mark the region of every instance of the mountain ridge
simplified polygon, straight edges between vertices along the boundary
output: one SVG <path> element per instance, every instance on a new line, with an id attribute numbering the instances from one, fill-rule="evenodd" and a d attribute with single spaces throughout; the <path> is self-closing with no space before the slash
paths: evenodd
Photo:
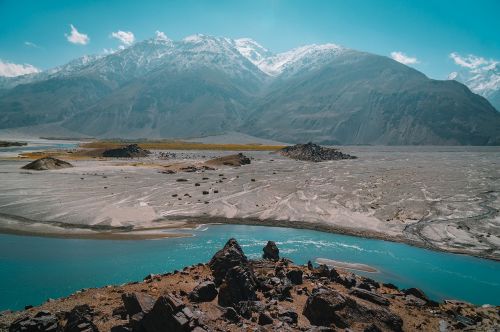
<path id="1" fill-rule="evenodd" d="M 82 57 L 53 70 L 23 77 L 0 81 L 0 129 L 53 123 L 82 134 L 100 137 L 178 138 L 213 135 L 236 130 L 251 135 L 293 143 L 307 141 L 341 144 L 434 144 L 500 145 L 500 114 L 485 100 L 458 82 L 431 80 L 418 71 L 385 57 L 346 48 L 334 44 L 308 45 L 275 55 L 250 38 L 234 39 L 196 34 L 177 41 L 160 36 L 135 43 L 131 46 L 108 55 Z"/>

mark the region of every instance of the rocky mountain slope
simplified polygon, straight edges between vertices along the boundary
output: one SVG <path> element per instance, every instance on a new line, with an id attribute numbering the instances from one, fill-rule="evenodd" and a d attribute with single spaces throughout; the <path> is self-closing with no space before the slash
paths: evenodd
<path id="1" fill-rule="evenodd" d="M 263 260 L 249 260 L 235 239 L 230 239 L 223 248 L 216 253 L 208 264 L 200 264 L 162 275 L 149 275 L 141 282 L 135 282 L 122 286 L 110 286 L 99 289 L 82 290 L 66 298 L 50 301 L 39 307 L 28 307 L 25 311 L 0 313 L 0 329 L 11 332 L 26 331 L 84 331 L 88 332 L 107 331 L 177 332 L 195 331 L 334 331 L 338 329 L 354 331 L 417 331 L 493 330 L 500 322 L 498 307 L 485 306 L 480 308 L 458 301 L 434 302 L 420 290 L 415 288 L 400 290 L 392 284 L 383 284 L 371 279 L 322 265 L 315 267 L 309 262 L 308 267 L 294 265 L 289 259 L 279 257 L 279 248 L 270 240 L 263 249 Z"/>
<path id="2" fill-rule="evenodd" d="M 49 123 L 82 135 L 99 137 L 156 138 L 200 137 L 234 131 L 287 142 L 314 141 L 321 143 L 360 144 L 458 144 L 491 145 L 500 144 L 500 116 L 486 99 L 473 93 L 462 84 L 452 81 L 434 81 L 417 71 L 385 57 L 352 50 L 333 44 L 303 46 L 280 54 L 273 54 L 253 40 L 193 35 L 176 42 L 159 35 L 109 55 L 84 57 L 50 71 L 0 81 L 0 129 L 35 126 Z"/>

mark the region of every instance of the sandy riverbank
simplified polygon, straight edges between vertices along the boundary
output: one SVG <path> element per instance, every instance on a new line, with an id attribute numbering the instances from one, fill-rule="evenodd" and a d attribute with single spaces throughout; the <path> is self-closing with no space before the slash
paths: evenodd
<path id="1" fill-rule="evenodd" d="M 500 258 L 500 219 L 497 212 L 500 207 L 500 171 L 494 162 L 500 158 L 500 149 L 470 148 L 425 148 L 351 147 L 344 151 L 360 159 L 318 163 L 300 162 L 264 152 L 244 152 L 253 159 L 251 164 L 238 167 L 221 166 L 214 170 L 201 170 L 194 172 L 160 173 L 170 165 L 201 163 L 211 158 L 234 153 L 226 151 L 176 151 L 176 157 L 165 159 L 154 156 L 131 160 L 73 160 L 74 168 L 41 172 L 20 170 L 25 160 L 0 160 L 0 180 L 3 187 L 0 196 L 0 214 L 15 221 L 2 222 L 2 228 L 25 233 L 58 236 L 79 236 L 75 229 L 83 229 L 82 236 L 137 238 L 151 238 L 168 236 L 166 230 L 205 223 L 218 222 L 304 228 L 402 242 L 423 247 L 496 259 Z M 57 227 L 57 232 L 46 228 Z"/>

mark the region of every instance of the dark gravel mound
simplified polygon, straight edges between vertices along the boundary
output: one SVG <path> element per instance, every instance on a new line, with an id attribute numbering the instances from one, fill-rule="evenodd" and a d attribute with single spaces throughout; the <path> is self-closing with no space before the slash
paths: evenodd
<path id="1" fill-rule="evenodd" d="M 147 150 L 143 149 L 136 144 L 131 144 L 124 147 L 113 149 L 105 150 L 103 153 L 103 157 L 120 158 L 126 158 L 145 157 L 151 153 L 149 150 Z"/>
<path id="2" fill-rule="evenodd" d="M 218 158 L 212 159 L 206 162 L 207 165 L 218 166 L 237 166 L 246 165 L 251 163 L 251 160 L 246 156 L 241 153 L 237 153 L 239 154 L 230 155 Z"/>
<path id="3" fill-rule="evenodd" d="M 323 147 L 319 145 L 311 143 L 304 144 L 298 144 L 293 146 L 289 146 L 282 149 L 277 152 L 282 155 L 293 159 L 300 160 L 318 162 L 330 160 L 352 159 L 356 159 L 357 157 L 345 154 L 336 149 Z"/>
<path id="4" fill-rule="evenodd" d="M 65 161 L 61 160 L 51 157 L 44 157 L 39 159 L 38 159 L 22 167 L 23 169 L 36 170 L 49 170 L 58 169 L 69 168 L 73 167 L 73 165 Z"/>

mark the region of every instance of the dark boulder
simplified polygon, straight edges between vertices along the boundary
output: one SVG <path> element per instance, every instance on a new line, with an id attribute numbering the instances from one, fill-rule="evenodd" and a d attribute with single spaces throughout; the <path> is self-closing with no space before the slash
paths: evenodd
<path id="1" fill-rule="evenodd" d="M 225 245 L 225 246 L 214 255 L 208 264 L 211 270 L 214 277 L 214 281 L 216 285 L 220 285 L 226 274 L 232 267 L 239 266 L 248 266 L 248 260 L 236 240 L 232 237 Z"/>
<path id="2" fill-rule="evenodd" d="M 64 328 L 64 332 L 98 332 L 98 329 L 92 321 L 93 317 L 93 311 L 88 304 L 76 306 L 66 315 L 66 324 Z"/>
<path id="3" fill-rule="evenodd" d="M 259 314 L 258 320 L 258 324 L 261 325 L 268 325 L 273 323 L 273 318 L 267 313 L 262 312 L 262 313 Z"/>
<path id="4" fill-rule="evenodd" d="M 313 325 L 329 326 L 334 325 L 339 328 L 346 328 L 356 323 L 363 322 L 367 324 L 374 324 L 382 330 L 397 331 L 402 331 L 403 321 L 399 316 L 382 307 L 372 305 L 368 306 L 359 303 L 349 296 L 345 296 L 333 290 L 322 288 L 320 289 L 315 289 L 306 302 L 303 313 Z"/>
<path id="5" fill-rule="evenodd" d="M 190 294 L 189 292 L 189 299 L 194 302 L 209 302 L 213 300 L 217 296 L 218 292 L 215 285 L 216 284 L 211 281 L 204 281 L 196 286 Z"/>
<path id="6" fill-rule="evenodd" d="M 390 303 L 390 301 L 382 296 L 369 290 L 358 288 L 353 288 L 350 292 L 350 294 L 360 298 L 379 305 L 388 306 Z"/>
<path id="7" fill-rule="evenodd" d="M 290 280 L 292 284 L 297 285 L 299 285 L 303 283 L 303 271 L 299 269 L 293 269 L 289 271 L 288 271 L 286 275 L 286 277 Z"/>
<path id="8" fill-rule="evenodd" d="M 263 249 L 263 258 L 275 261 L 278 261 L 279 259 L 279 250 L 275 242 L 273 241 L 268 241 L 266 245 Z"/>
<path id="9" fill-rule="evenodd" d="M 131 317 L 136 314 L 141 312 L 146 313 L 150 311 L 154 307 L 155 299 L 151 296 L 147 294 L 141 293 L 126 293 L 121 296 L 127 314 Z"/>
<path id="10" fill-rule="evenodd" d="M 333 290 L 325 289 L 316 289 L 313 293 L 307 300 L 304 309 L 303 314 L 313 325 L 328 326 L 334 324 L 338 327 L 344 328 L 348 326 L 347 324 L 337 312 L 344 308 L 349 302 L 354 302 L 352 299 L 348 298 Z"/>
<path id="11" fill-rule="evenodd" d="M 146 332 L 162 332 L 166 331 L 173 332 L 182 332 L 191 330 L 190 323 L 193 317 L 193 314 L 189 308 L 185 307 L 183 302 L 172 294 L 167 294 L 158 298 L 150 312 L 144 315 L 144 317 L 141 322 Z"/>
<path id="12" fill-rule="evenodd" d="M 318 268 L 313 269 L 312 272 L 313 276 L 318 278 L 323 277 L 329 278 L 330 276 L 330 272 L 329 267 L 324 264 L 322 264 L 318 266 Z"/>
<path id="13" fill-rule="evenodd" d="M 297 324 L 298 320 L 298 315 L 295 311 L 291 310 L 280 310 L 278 313 L 278 319 L 289 324 Z"/>
<path id="14" fill-rule="evenodd" d="M 225 319 L 231 322 L 236 323 L 240 321 L 240 317 L 235 309 L 231 307 L 227 307 L 224 312 L 222 316 Z"/>
<path id="15" fill-rule="evenodd" d="M 24 317 L 14 321 L 9 328 L 9 332 L 61 332 L 62 330 L 58 318 L 54 315 L 49 312 L 41 311 L 33 317 Z"/>
<path id="16" fill-rule="evenodd" d="M 252 271 L 247 266 L 233 266 L 227 273 L 219 289 L 218 301 L 219 305 L 226 307 L 233 306 L 241 301 L 255 300 L 256 298 L 257 281 Z"/>

